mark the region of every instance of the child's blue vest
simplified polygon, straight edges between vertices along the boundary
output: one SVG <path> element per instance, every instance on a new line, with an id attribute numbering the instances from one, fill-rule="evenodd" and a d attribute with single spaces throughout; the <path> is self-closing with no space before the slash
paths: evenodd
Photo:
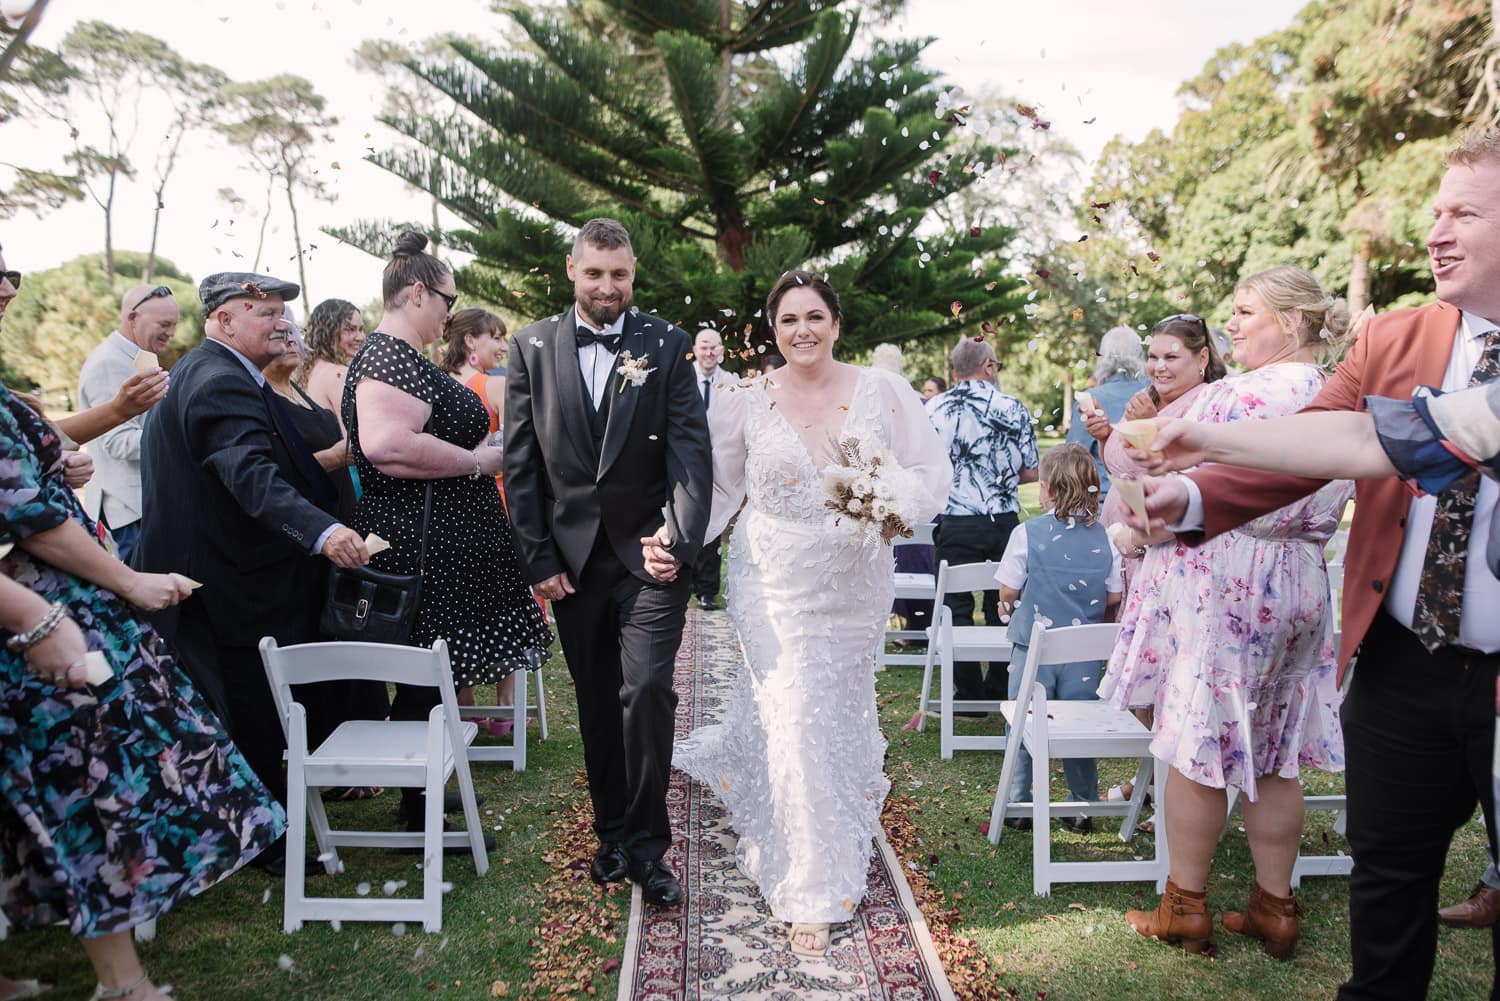
<path id="1" fill-rule="evenodd" d="M 1107 608 L 1107 580 L 1112 564 L 1111 543 L 1102 524 L 1086 525 L 1082 517 L 1060 519 L 1049 513 L 1026 521 L 1027 561 L 1027 579 L 1010 619 L 1008 636 L 1014 646 L 1028 646 L 1034 622 L 1040 617 L 1049 628 L 1102 622 Z"/>

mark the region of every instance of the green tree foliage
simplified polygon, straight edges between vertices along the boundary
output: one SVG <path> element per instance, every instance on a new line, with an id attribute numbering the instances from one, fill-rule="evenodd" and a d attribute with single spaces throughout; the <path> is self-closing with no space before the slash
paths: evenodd
<path id="1" fill-rule="evenodd" d="M 1492 121 L 1495 110 L 1485 96 L 1492 84 L 1497 49 L 1492 0 L 1442 0 L 1426 4 L 1397 0 L 1321 0 L 1307 5 L 1290 26 L 1250 43 L 1222 48 L 1178 91 L 1187 106 L 1169 135 L 1156 130 L 1138 145 L 1115 140 L 1102 154 L 1090 193 L 1091 202 L 1111 204 L 1092 233 L 1111 258 L 1114 274 L 1159 262 L 1155 285 L 1172 312 L 1190 311 L 1225 322 L 1237 279 L 1277 263 L 1295 263 L 1312 269 L 1327 287 L 1386 308 L 1432 294 L 1423 243 L 1430 204 L 1442 171 L 1442 152 L 1475 121 Z"/>
<path id="2" fill-rule="evenodd" d="M 100 21 L 85 21 L 71 28 L 57 53 L 26 46 L 14 57 L 9 92 L 0 95 L 0 123 L 12 118 L 49 119 L 65 128 L 73 149 L 63 157 L 69 170 L 46 169 L 31 165 L 4 163 L 11 176 L 0 197 L 0 218 L 22 211 L 46 212 L 69 201 L 86 197 L 99 208 L 104 221 L 103 266 L 108 277 L 115 276 L 113 217 L 120 181 L 138 173 L 132 154 L 144 132 L 149 139 L 157 126 L 152 190 L 155 200 L 152 239 L 142 272 L 148 281 L 154 269 L 157 227 L 184 135 L 207 124 L 217 107 L 217 91 L 227 78 L 219 70 L 187 60 L 153 35 L 126 30 Z M 165 98 L 168 113 L 159 123 L 154 115 L 157 98 Z"/>
<path id="3" fill-rule="evenodd" d="M 1000 255 L 1011 234 L 1003 226 L 937 230 L 933 209 L 981 180 L 1000 155 L 989 145 L 945 153 L 945 141 L 963 126 L 963 114 L 937 112 L 936 75 L 918 64 L 925 40 L 873 41 L 853 53 L 861 12 L 837 0 L 665 4 L 607 0 L 588 7 L 589 22 L 522 9 L 509 12 L 530 51 L 500 54 L 471 41 L 454 40 L 450 59 L 410 61 L 410 69 L 464 113 L 451 122 L 400 113 L 385 118 L 413 147 L 375 154 L 373 161 L 438 198 L 464 225 L 443 235 L 447 244 L 476 256 L 457 278 L 463 291 L 535 318 L 559 311 L 572 301 L 561 266 L 575 228 L 592 215 L 614 215 L 630 228 L 639 261 L 636 302 L 687 326 L 710 323 L 735 335 L 764 339 L 763 296 L 780 272 L 799 265 L 824 270 L 844 295 L 846 349 L 946 335 L 1009 315 L 1019 306 Z M 350 226 L 339 235 L 378 254 L 388 246 L 389 225 Z"/>
<path id="4" fill-rule="evenodd" d="M 216 126 L 230 143 L 246 151 L 252 162 L 267 178 L 267 200 L 253 269 L 258 269 L 273 196 L 278 183 L 286 198 L 291 217 L 300 282 L 307 301 L 311 301 L 305 270 L 306 245 L 302 242 L 296 196 L 299 191 L 331 202 L 335 196 L 318 176 L 311 159 L 316 143 L 327 140 L 338 119 L 326 110 L 326 102 L 308 79 L 292 74 L 283 74 L 263 80 L 229 83 L 219 92 L 227 110 Z"/>
<path id="5" fill-rule="evenodd" d="M 13 162 L 14 152 L 36 144 L 23 141 L 17 134 L 23 120 L 43 116 L 43 110 L 65 100 L 72 71 L 56 52 L 25 44 L 18 32 L 5 51 L 8 61 L 0 90 L 0 127 L 7 130 L 0 144 L 0 220 L 23 212 L 41 213 L 85 197 L 84 175 L 80 167 L 90 167 L 89 162 L 73 156 L 71 169 L 66 161 L 49 166 Z"/>
<path id="6" fill-rule="evenodd" d="M 27 273 L 20 293 L 8 309 L 0 333 L 0 352 L 9 375 L 19 384 L 66 392 L 71 399 L 83 361 L 98 343 L 118 326 L 122 294 L 137 282 L 124 274 L 139 274 L 144 267 L 147 254 L 120 250 L 115 257 L 121 273 L 112 280 L 104 272 L 102 254 L 82 255 L 50 270 Z M 204 338 L 195 282 L 165 259 L 157 259 L 155 282 L 172 288 L 182 315 L 176 334 L 162 361 L 167 366 Z"/>

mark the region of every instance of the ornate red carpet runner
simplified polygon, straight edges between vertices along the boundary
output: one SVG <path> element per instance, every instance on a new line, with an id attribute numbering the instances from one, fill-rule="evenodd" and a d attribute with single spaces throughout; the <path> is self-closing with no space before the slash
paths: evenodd
<path id="1" fill-rule="evenodd" d="M 674 769 L 668 800 L 674 841 L 665 861 L 681 877 L 688 902 L 673 911 L 646 907 L 635 890 L 620 982 L 619 1001 L 695 1001 L 720 998 L 819 1001 L 862 998 L 871 1001 L 952 1001 L 952 994 L 927 928 L 895 856 L 882 834 L 870 867 L 865 898 L 849 923 L 836 927 L 827 955 L 819 961 L 798 957 L 790 951 L 784 924 L 773 919 L 754 885 L 738 871 L 734 861 L 735 838 L 717 796 Z M 679 698 L 674 735 L 679 738 L 720 714 L 730 679 L 741 663 L 741 650 L 726 614 L 690 611 L 674 675 Z"/>

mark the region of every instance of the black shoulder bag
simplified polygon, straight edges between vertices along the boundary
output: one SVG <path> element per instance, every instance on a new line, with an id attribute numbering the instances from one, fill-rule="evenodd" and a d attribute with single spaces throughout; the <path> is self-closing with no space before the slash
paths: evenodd
<path id="1" fill-rule="evenodd" d="M 330 574 L 326 601 L 320 619 L 320 630 L 331 639 L 409 645 L 421 598 L 431 512 L 433 487 L 430 479 L 425 487 L 424 506 L 417 573 L 410 575 L 392 574 L 365 567 L 348 568 L 334 567 Z"/>

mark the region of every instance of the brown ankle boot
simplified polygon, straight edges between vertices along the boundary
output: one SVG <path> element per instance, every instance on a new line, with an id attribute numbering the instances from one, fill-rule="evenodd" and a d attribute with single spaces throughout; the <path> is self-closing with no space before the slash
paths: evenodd
<path id="1" fill-rule="evenodd" d="M 1126 920 L 1141 936 L 1152 937 L 1171 943 L 1180 943 L 1188 953 L 1202 953 L 1210 944 L 1213 922 L 1206 909 L 1206 892 L 1184 891 L 1169 879 L 1156 911 L 1129 910 L 1126 914 Z"/>
<path id="2" fill-rule="evenodd" d="M 1279 960 L 1292 959 L 1299 936 L 1298 918 L 1302 911 L 1293 896 L 1281 897 L 1270 894 L 1257 883 L 1253 889 L 1247 912 L 1223 912 L 1219 917 L 1225 929 L 1233 933 L 1245 935 L 1263 940 L 1265 953 Z"/>

